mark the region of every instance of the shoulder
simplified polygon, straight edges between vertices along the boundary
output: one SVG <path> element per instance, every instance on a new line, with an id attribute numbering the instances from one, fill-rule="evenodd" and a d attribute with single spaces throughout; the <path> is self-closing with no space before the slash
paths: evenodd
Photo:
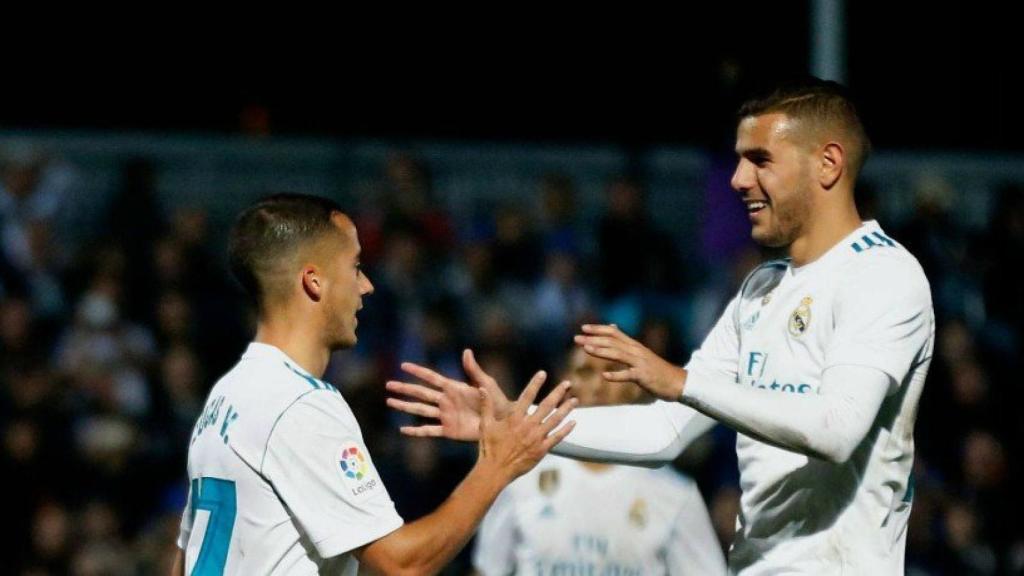
<path id="1" fill-rule="evenodd" d="M 303 431 L 311 432 L 326 427 L 350 430 L 359 429 L 354 416 L 336 388 L 309 376 L 280 360 L 269 358 L 245 358 L 223 378 L 224 388 L 239 414 L 239 431 L 250 437 L 251 448 L 257 455 L 264 454 L 273 437 L 279 437 L 282 429 L 294 434 Z"/>
<path id="2" fill-rule="evenodd" d="M 901 245 L 891 240 L 892 244 L 877 242 L 868 248 L 863 248 L 863 241 L 852 243 L 850 249 L 854 252 L 842 270 L 840 288 L 846 287 L 847 291 L 870 288 L 874 291 L 888 292 L 894 296 L 910 295 L 930 298 L 930 286 L 923 269 L 917 259 Z M 853 246 L 862 246 L 859 251 Z"/>
<path id="3" fill-rule="evenodd" d="M 790 264 L 787 259 L 777 259 L 762 263 L 751 271 L 744 280 L 740 292 L 743 299 L 751 299 L 760 298 L 772 291 L 781 281 Z"/>

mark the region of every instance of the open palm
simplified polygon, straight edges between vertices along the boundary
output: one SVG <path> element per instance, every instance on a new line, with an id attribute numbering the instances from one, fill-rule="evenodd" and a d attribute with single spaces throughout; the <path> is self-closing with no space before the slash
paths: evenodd
<path id="1" fill-rule="evenodd" d="M 496 417 L 503 418 L 511 408 L 512 403 L 504 394 L 495 380 L 479 367 L 471 350 L 465 350 L 463 354 L 463 366 L 472 384 L 449 378 L 418 364 L 406 362 L 401 365 L 403 371 L 419 379 L 421 383 L 410 383 L 398 381 L 387 381 L 386 388 L 390 392 L 410 399 L 408 400 L 392 397 L 387 398 L 387 406 L 399 411 L 433 420 L 430 424 L 404 426 L 399 429 L 403 434 L 421 437 L 440 437 L 465 441 L 476 441 L 480 438 L 481 389 L 487 390 L 494 402 Z M 538 372 L 531 381 L 547 378 L 543 372 Z"/>

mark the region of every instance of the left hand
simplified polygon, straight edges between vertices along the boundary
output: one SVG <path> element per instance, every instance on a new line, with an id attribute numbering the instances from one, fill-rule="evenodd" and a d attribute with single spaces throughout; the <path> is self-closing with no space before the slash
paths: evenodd
<path id="1" fill-rule="evenodd" d="M 623 364 L 627 367 L 618 371 L 602 373 L 602 377 L 609 382 L 633 382 L 658 398 L 671 401 L 678 401 L 682 393 L 687 374 L 686 370 L 663 359 L 649 349 L 625 334 L 615 325 L 588 325 L 582 325 L 582 333 L 574 337 L 575 343 L 583 347 L 587 354 L 599 358 Z"/>

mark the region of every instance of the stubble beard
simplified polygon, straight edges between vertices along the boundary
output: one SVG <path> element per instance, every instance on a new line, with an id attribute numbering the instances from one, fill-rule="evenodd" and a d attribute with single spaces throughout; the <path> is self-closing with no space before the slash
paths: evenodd
<path id="1" fill-rule="evenodd" d="M 770 248 L 785 248 L 789 246 L 801 236 L 803 232 L 810 213 L 810 191 L 809 186 L 803 184 L 787 202 L 771 205 L 772 215 L 767 233 L 758 238 L 755 234 L 753 239 L 760 245 Z"/>

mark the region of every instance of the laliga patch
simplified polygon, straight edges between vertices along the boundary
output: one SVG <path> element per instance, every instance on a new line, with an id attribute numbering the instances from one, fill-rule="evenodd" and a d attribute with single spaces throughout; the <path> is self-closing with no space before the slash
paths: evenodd
<path id="1" fill-rule="evenodd" d="M 366 451 L 355 443 L 343 445 L 336 459 L 343 483 L 350 492 L 353 497 L 364 497 L 370 494 L 380 483 L 373 473 L 374 471 L 369 461 Z"/>

